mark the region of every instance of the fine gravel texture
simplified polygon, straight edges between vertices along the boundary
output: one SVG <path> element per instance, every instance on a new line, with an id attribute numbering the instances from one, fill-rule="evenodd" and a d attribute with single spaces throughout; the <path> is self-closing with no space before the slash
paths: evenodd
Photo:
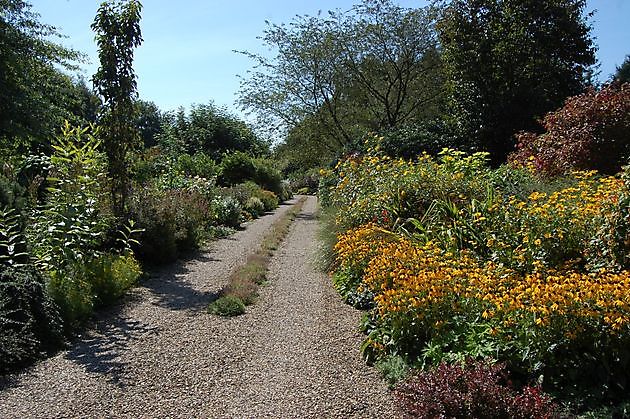
<path id="1" fill-rule="evenodd" d="M 263 288 L 259 300 L 241 317 L 223 318 L 205 313 L 207 304 L 226 282 L 229 274 L 255 250 L 271 224 L 291 207 L 283 206 L 276 212 L 246 225 L 246 229 L 213 244 L 210 250 L 154 273 L 152 278 L 133 291 L 126 303 L 100 315 L 94 326 L 77 339 L 69 348 L 21 373 L 0 378 L 0 418 L 53 417 L 206 417 L 243 418 L 266 417 L 371 418 L 394 417 L 391 396 L 376 372 L 361 361 L 358 350 L 362 338 L 357 329 L 360 313 L 343 304 L 332 288 L 329 279 L 312 266 L 317 246 L 316 199 L 310 196 L 285 241 L 274 255 L 269 272 L 269 285 Z"/>

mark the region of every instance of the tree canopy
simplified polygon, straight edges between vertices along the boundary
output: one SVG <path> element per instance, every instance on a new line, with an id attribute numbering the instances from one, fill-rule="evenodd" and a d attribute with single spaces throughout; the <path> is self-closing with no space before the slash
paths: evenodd
<path id="1" fill-rule="evenodd" d="M 262 37 L 263 43 L 278 52 L 273 58 L 245 52 L 256 63 L 256 67 L 242 80 L 240 103 L 245 109 L 255 112 L 261 124 L 273 128 L 281 128 L 284 133 L 291 131 L 294 138 L 302 128 L 308 126 L 309 135 L 302 138 L 320 141 L 326 150 L 340 150 L 349 145 L 368 130 L 377 131 L 411 121 L 424 119 L 434 114 L 441 95 L 442 77 L 431 9 L 405 9 L 388 0 L 364 0 L 347 12 L 333 11 L 315 16 L 298 16 L 288 25 L 269 24 Z"/>
<path id="2" fill-rule="evenodd" d="M 62 37 L 55 27 L 39 22 L 39 15 L 32 11 L 30 3 L 20 0 L 1 0 L 0 5 L 0 142 L 6 147 L 18 148 L 31 147 L 33 142 L 43 142 L 60 128 L 65 118 L 74 122 L 81 117 L 72 112 L 74 108 L 78 113 L 85 104 L 81 86 L 62 70 L 71 71 L 76 69 L 76 65 L 84 57 L 79 52 L 66 48 L 50 39 Z"/>
<path id="3" fill-rule="evenodd" d="M 589 68 L 595 63 L 595 48 L 591 39 L 585 0 L 450 0 L 444 5 L 438 28 L 449 83 L 451 111 L 462 141 L 473 142 L 477 148 L 491 152 L 495 162 L 502 162 L 514 146 L 513 134 L 522 130 L 537 130 L 537 119 L 560 106 L 567 97 L 581 93 L 588 83 Z"/>
<path id="4" fill-rule="evenodd" d="M 268 152 L 269 147 L 267 143 L 258 137 L 249 125 L 224 109 L 218 107 L 212 103 L 202 105 L 193 105 L 188 113 L 181 107 L 177 112 L 164 113 L 161 131 L 156 137 L 158 144 L 165 148 L 175 152 L 182 152 L 190 154 L 202 152 L 216 159 L 220 159 L 223 153 L 231 151 L 241 151 L 250 153 L 254 155 L 259 155 Z"/>

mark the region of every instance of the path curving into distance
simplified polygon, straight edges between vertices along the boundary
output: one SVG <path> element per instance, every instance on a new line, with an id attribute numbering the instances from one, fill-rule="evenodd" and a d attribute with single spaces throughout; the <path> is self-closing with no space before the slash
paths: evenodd
<path id="1" fill-rule="evenodd" d="M 393 417 L 391 396 L 377 373 L 362 362 L 358 350 L 362 337 L 357 331 L 360 313 L 342 303 L 325 275 L 318 272 L 312 264 L 317 248 L 316 198 L 309 197 L 286 239 L 274 256 L 269 271 L 269 286 L 263 287 L 258 303 L 248 308 L 245 315 L 233 318 L 223 318 L 207 314 L 205 308 L 211 296 L 225 284 L 230 273 L 254 251 L 270 225 L 291 207 L 283 206 L 274 213 L 247 224 L 245 230 L 213 243 L 211 249 L 189 260 L 164 268 L 132 292 L 128 303 L 101 314 L 94 327 L 76 340 L 71 347 L 19 374 L 0 378 L 0 418 L 97 417 L 137 417 L 282 418 L 299 417 L 328 418 L 366 418 Z"/>

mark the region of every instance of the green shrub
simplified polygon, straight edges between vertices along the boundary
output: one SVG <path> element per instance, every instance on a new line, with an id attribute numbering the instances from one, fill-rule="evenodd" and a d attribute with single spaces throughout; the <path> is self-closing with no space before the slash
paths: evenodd
<path id="1" fill-rule="evenodd" d="M 110 238 L 109 233 L 114 230 L 115 220 L 111 212 L 110 195 L 108 189 L 109 180 L 106 175 L 105 156 L 99 151 L 100 143 L 95 133 L 91 134 L 88 129 L 74 128 L 67 125 L 62 128 L 62 133 L 51 145 L 53 152 L 50 161 L 47 183 L 48 187 L 44 203 L 31 212 L 31 216 L 25 232 L 28 242 L 31 247 L 31 254 L 36 260 L 38 265 L 46 269 L 60 270 L 69 265 L 83 262 L 99 251 Z"/>
<path id="2" fill-rule="evenodd" d="M 262 190 L 257 184 L 251 181 L 247 181 L 249 182 L 242 183 L 223 190 L 224 196 L 228 196 L 232 197 L 237 200 L 240 205 L 244 208 L 251 197 L 260 197 Z"/>
<path id="3" fill-rule="evenodd" d="M 91 278 L 92 289 L 95 300 L 95 305 L 102 306 L 109 305 L 117 300 L 129 289 L 134 285 L 142 272 L 138 263 L 131 253 L 123 255 L 109 254 L 105 254 L 89 263 L 88 268 Z"/>
<path id="4" fill-rule="evenodd" d="M 61 319 L 57 308 L 46 292 L 43 277 L 32 267 L 5 268 L 0 271 L 0 374 L 4 374 L 37 358 L 43 353 L 57 349 L 63 342 L 63 328 Z"/>
<path id="5" fill-rule="evenodd" d="M 260 194 L 259 198 L 262 202 L 264 206 L 264 211 L 272 211 L 276 209 L 279 205 L 279 200 L 275 193 L 271 192 L 272 191 L 263 190 Z"/>
<path id="6" fill-rule="evenodd" d="M 293 191 L 291 185 L 289 181 L 283 180 L 280 185 L 280 190 L 279 192 L 275 192 L 281 202 L 285 202 L 289 200 L 293 197 Z"/>
<path id="7" fill-rule="evenodd" d="M 29 261 L 29 256 L 27 252 L 27 246 L 25 237 L 22 230 L 22 224 L 20 218 L 13 209 L 0 207 L 0 270 L 3 266 L 15 266 L 27 264 Z"/>
<path id="8" fill-rule="evenodd" d="M 261 199 L 255 196 L 249 198 L 244 207 L 245 211 L 255 218 L 261 216 L 265 211 L 265 207 Z"/>
<path id="9" fill-rule="evenodd" d="M 221 182 L 226 185 L 235 185 L 249 180 L 253 180 L 256 176 L 256 167 L 252 158 L 246 153 L 237 151 L 230 154 L 226 154 L 221 161 Z"/>
<path id="10" fill-rule="evenodd" d="M 384 133 L 380 144 L 384 152 L 388 155 L 394 157 L 401 157 L 407 159 L 415 159 L 424 153 L 434 156 L 437 156 L 442 149 L 447 148 L 454 148 L 463 151 L 473 151 L 468 144 L 463 144 L 457 142 L 451 128 L 443 121 L 437 120 L 408 124 L 390 130 Z"/>
<path id="11" fill-rule="evenodd" d="M 138 239 L 141 245 L 133 247 L 140 259 L 146 262 L 156 264 L 166 263 L 175 259 L 179 252 L 198 247 L 204 238 L 206 229 L 212 222 L 212 213 L 211 206 L 202 193 L 194 190 L 182 189 L 158 190 L 154 188 L 142 188 L 135 191 L 130 200 L 130 207 L 131 217 L 137 221 L 138 228 L 144 230 Z"/>
<path id="12" fill-rule="evenodd" d="M 245 313 L 245 305 L 243 301 L 239 298 L 233 295 L 226 295 L 219 298 L 210 304 L 208 309 L 209 313 L 227 317 L 237 316 Z"/>
<path id="13" fill-rule="evenodd" d="M 143 230 L 138 240 L 141 244 L 134 246 L 134 251 L 142 261 L 154 264 L 167 263 L 177 258 L 176 223 L 174 210 L 163 197 L 163 193 L 150 189 L 141 189 L 133 192 L 130 201 L 130 210 L 131 216 Z"/>
<path id="14" fill-rule="evenodd" d="M 203 153 L 199 152 L 192 155 L 184 154 L 178 155 L 174 170 L 182 173 L 187 176 L 193 177 L 197 176 L 198 177 L 209 179 L 217 177 L 220 172 L 220 167 L 211 157 Z"/>
<path id="15" fill-rule="evenodd" d="M 282 173 L 275 167 L 275 163 L 271 160 L 259 158 L 253 161 L 255 169 L 255 172 L 252 180 L 262 188 L 273 192 L 278 195 L 282 193 Z"/>
<path id="16" fill-rule="evenodd" d="M 224 197 L 218 197 L 213 200 L 211 204 L 212 210 L 216 217 L 216 222 L 220 225 L 237 228 L 240 224 L 242 207 L 237 199 L 231 196 L 226 196 Z"/>
<path id="17" fill-rule="evenodd" d="M 77 263 L 67 266 L 63 269 L 49 271 L 50 278 L 47 286 L 48 293 L 59 308 L 59 311 L 68 331 L 75 330 L 87 319 L 92 315 L 94 307 L 94 297 L 89 273 L 85 266 Z"/>

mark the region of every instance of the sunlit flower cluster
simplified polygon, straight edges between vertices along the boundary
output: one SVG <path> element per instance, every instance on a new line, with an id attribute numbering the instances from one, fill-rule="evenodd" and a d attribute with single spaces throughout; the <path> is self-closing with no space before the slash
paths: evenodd
<path id="1" fill-rule="evenodd" d="M 619 273 L 581 273 L 573 271 L 552 271 L 522 275 L 491 263 L 481 264 L 467 254 L 455 256 L 447 253 L 430 243 L 423 246 L 415 245 L 406 239 L 384 245 L 369 262 L 363 284 L 376 294 L 375 298 L 380 316 L 385 317 L 402 313 L 416 317 L 408 321 L 421 321 L 430 313 L 434 321 L 439 316 L 444 316 L 441 320 L 448 321 L 445 315 L 449 315 L 458 310 L 478 310 L 481 317 L 488 319 L 497 317 L 506 327 L 518 322 L 528 326 L 532 322 L 538 327 L 550 325 L 553 319 L 559 317 L 595 322 L 616 332 L 630 323 L 630 273 L 626 271 Z M 566 321 L 566 327 L 573 327 L 573 323 Z"/>

